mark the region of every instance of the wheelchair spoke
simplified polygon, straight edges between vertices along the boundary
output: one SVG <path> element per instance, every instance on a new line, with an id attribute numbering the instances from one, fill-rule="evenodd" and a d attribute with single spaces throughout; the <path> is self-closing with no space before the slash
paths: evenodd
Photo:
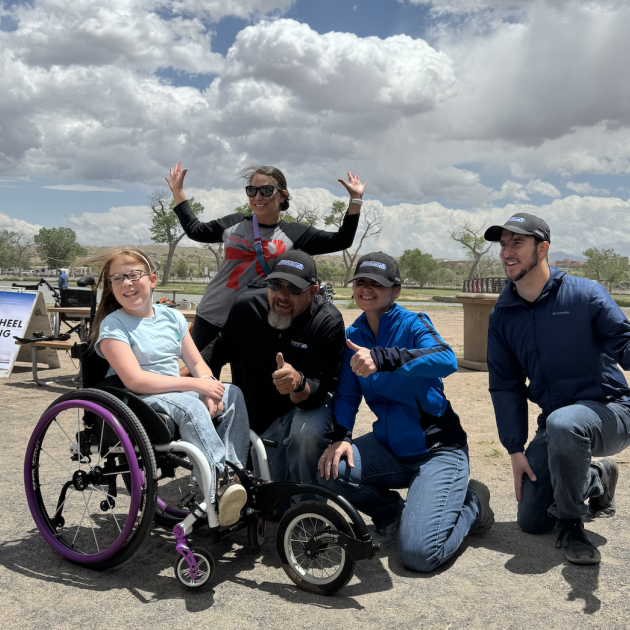
<path id="1" fill-rule="evenodd" d="M 72 477 L 73 473 L 56 459 L 42 448 L 40 450 L 56 463 Z"/>
<path id="2" fill-rule="evenodd" d="M 90 496 L 86 501 L 85 497 L 85 493 L 82 493 L 83 499 L 85 504 L 88 517 L 94 538 L 95 543 L 97 548 L 97 551 L 100 552 L 100 550 L 94 529 L 92 517 L 89 513 L 89 503 L 92 497 L 92 491 L 90 491 Z"/>
<path id="3" fill-rule="evenodd" d="M 107 510 L 111 512 L 119 532 L 120 534 L 122 531 L 115 514 L 114 509 L 108 501 L 108 504 L 109 510 Z M 109 498 L 111 495 L 108 494 L 101 486 L 100 491 L 104 493 Z M 100 489 L 95 487 L 95 491 Z"/>
<path id="4" fill-rule="evenodd" d="M 102 426 L 99 446 L 98 457 L 97 465 L 100 465 L 101 459 L 102 446 L 104 433 L 105 433 L 104 428 Z"/>
<path id="5" fill-rule="evenodd" d="M 56 417 L 55 416 L 54 421 L 55 423 L 67 438 L 71 445 L 74 445 L 75 443 L 68 435 L 61 425 L 59 423 Z"/>
<path id="6" fill-rule="evenodd" d="M 102 457 L 102 459 L 106 459 L 112 454 L 112 450 L 115 448 L 118 448 L 121 444 L 121 442 L 119 440 L 114 446 L 110 447 L 109 451 Z M 99 457 L 100 459 L 100 454 Z"/>

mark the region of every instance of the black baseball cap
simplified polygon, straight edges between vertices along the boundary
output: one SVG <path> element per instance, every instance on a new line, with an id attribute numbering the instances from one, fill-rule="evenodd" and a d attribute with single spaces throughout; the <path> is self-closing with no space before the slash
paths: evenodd
<path id="1" fill-rule="evenodd" d="M 386 287 L 401 284 L 399 267 L 396 261 L 390 256 L 382 252 L 374 252 L 363 256 L 358 262 L 354 275 L 350 280 L 351 282 L 359 278 L 366 278 L 371 279 Z"/>
<path id="2" fill-rule="evenodd" d="M 311 256 L 304 252 L 299 250 L 292 250 L 282 254 L 275 259 L 271 272 L 266 279 L 280 279 L 285 280 L 295 285 L 301 289 L 307 288 L 317 282 L 317 272 L 315 262 Z"/>
<path id="3" fill-rule="evenodd" d="M 495 242 L 500 241 L 503 229 L 514 233 L 537 237 L 544 241 L 550 242 L 550 229 L 547 223 L 543 219 L 527 213 L 516 213 L 509 218 L 504 225 L 497 225 L 489 227 L 484 234 L 485 240 Z"/>

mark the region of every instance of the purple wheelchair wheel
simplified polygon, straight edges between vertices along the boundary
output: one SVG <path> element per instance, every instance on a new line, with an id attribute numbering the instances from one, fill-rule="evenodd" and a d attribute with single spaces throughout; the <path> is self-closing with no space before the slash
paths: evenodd
<path id="1" fill-rule="evenodd" d="M 106 393 L 95 390 L 81 390 L 61 396 L 41 417 L 29 442 L 24 465 L 25 489 L 30 510 L 39 531 L 52 548 L 71 561 L 94 569 L 104 569 L 122 563 L 134 553 L 150 530 L 155 509 L 157 487 L 154 453 L 143 427 L 128 407 Z"/>

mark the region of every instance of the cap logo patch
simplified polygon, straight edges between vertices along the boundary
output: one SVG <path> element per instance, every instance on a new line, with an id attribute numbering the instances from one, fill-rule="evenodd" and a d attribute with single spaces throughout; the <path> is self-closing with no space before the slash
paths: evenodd
<path id="1" fill-rule="evenodd" d="M 304 270 L 304 266 L 300 263 L 294 261 L 288 260 L 282 260 L 277 262 L 278 266 L 290 266 L 300 270 Z"/>
<path id="2" fill-rule="evenodd" d="M 374 261 L 366 261 L 362 263 L 361 263 L 360 267 L 376 267 L 380 269 L 384 270 L 388 269 L 386 265 L 382 263 Z"/>
<path id="3" fill-rule="evenodd" d="M 508 222 L 525 222 L 525 218 L 519 217 L 511 217 L 507 220 L 506 224 Z"/>

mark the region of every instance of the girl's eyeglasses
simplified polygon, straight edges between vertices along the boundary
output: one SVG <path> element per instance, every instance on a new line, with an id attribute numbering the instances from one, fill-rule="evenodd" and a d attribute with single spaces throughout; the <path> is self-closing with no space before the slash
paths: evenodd
<path id="1" fill-rule="evenodd" d="M 262 197 L 271 197 L 276 189 L 281 192 L 283 190 L 279 188 L 272 185 L 265 185 L 258 187 L 249 185 L 244 188 L 248 197 L 252 198 L 256 196 L 259 191 Z"/>
<path id="2" fill-rule="evenodd" d="M 133 270 L 126 274 L 115 274 L 108 276 L 108 278 L 112 285 L 120 285 L 124 280 L 126 278 L 132 282 L 138 281 L 144 275 L 151 275 L 143 270 Z"/>

